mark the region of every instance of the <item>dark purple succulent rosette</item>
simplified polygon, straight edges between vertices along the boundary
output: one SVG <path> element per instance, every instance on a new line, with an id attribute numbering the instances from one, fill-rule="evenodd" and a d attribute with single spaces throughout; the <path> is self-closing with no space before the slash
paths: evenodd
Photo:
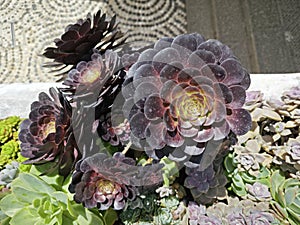
<path id="1" fill-rule="evenodd" d="M 158 185 L 162 182 L 161 165 L 158 164 L 150 167 L 135 166 L 136 163 L 134 159 L 126 157 L 120 153 L 116 153 L 111 157 L 104 153 L 99 153 L 86 158 L 77 164 L 76 172 L 73 175 L 71 184 L 69 187 L 70 193 L 75 193 L 74 200 L 78 203 L 82 203 L 85 207 L 90 208 L 97 207 L 101 210 L 105 210 L 111 207 L 116 210 L 120 210 L 124 208 L 126 201 L 133 201 L 139 193 L 138 188 L 140 186 L 154 186 Z"/>
<path id="2" fill-rule="evenodd" d="M 49 47 L 45 49 L 44 56 L 54 60 L 53 66 L 60 65 L 54 63 L 59 63 L 67 65 L 71 65 L 75 66 L 77 64 L 81 61 L 89 61 L 94 49 L 103 50 L 103 48 L 108 49 L 112 49 L 118 46 L 125 41 L 116 41 L 124 35 L 117 28 L 116 18 L 115 16 L 108 20 L 106 18 L 106 14 L 101 14 L 100 9 L 94 16 L 88 15 L 86 19 L 81 19 L 77 21 L 77 23 L 68 25 L 65 30 L 65 33 L 59 38 L 55 39 L 55 43 L 56 47 Z"/>
<path id="3" fill-rule="evenodd" d="M 54 88 L 50 88 L 49 92 L 52 99 L 44 92 L 39 94 L 39 101 L 36 101 L 31 104 L 31 111 L 29 115 L 29 119 L 24 120 L 21 124 L 20 127 L 19 139 L 21 143 L 21 155 L 29 159 L 23 163 L 32 164 L 39 164 L 53 161 L 58 157 L 59 172 L 63 175 L 67 175 L 73 167 L 75 163 L 80 157 L 70 124 L 71 111 L 71 107 L 67 101 L 63 96 L 61 92 L 57 92 Z"/>
<path id="4" fill-rule="evenodd" d="M 117 78 L 117 76 L 113 76 L 119 60 L 117 53 L 109 50 L 104 54 L 102 55 L 95 49 L 90 61 L 82 61 L 77 64 L 75 68 L 68 73 L 68 77 L 64 80 L 63 84 L 69 87 L 67 88 L 61 88 L 62 91 L 67 93 L 69 92 L 73 98 L 85 98 L 86 101 L 96 101 L 101 91 L 103 92 L 103 86 L 109 82 L 113 82 L 112 80 Z"/>
<path id="5" fill-rule="evenodd" d="M 127 146 L 125 145 L 129 143 L 130 138 L 130 134 L 131 132 L 129 123 L 127 119 L 120 121 L 116 124 L 113 124 L 111 120 L 111 116 L 109 118 L 102 122 L 100 126 L 98 126 L 98 133 L 104 141 L 108 142 L 113 146 L 120 146 L 118 145 Z"/>
<path id="6" fill-rule="evenodd" d="M 69 87 L 59 89 L 69 97 L 73 107 L 72 116 L 72 125 L 74 129 L 74 134 L 80 148 L 81 153 L 84 155 L 87 149 L 90 153 L 87 155 L 91 155 L 93 144 L 96 138 L 100 138 L 95 134 L 96 129 L 106 131 L 98 135 L 101 137 L 115 129 L 114 128 L 110 129 L 110 125 L 105 122 L 110 119 L 110 111 L 116 95 L 120 92 L 121 86 L 124 80 L 125 73 L 122 69 L 120 59 L 116 53 L 110 50 L 108 50 L 102 55 L 95 51 L 91 58 L 91 61 L 83 61 L 78 64 L 75 69 L 71 70 L 63 84 Z M 109 137 L 104 136 L 103 140 L 108 141 Z M 116 144 L 112 141 L 114 145 Z"/>
<path id="7" fill-rule="evenodd" d="M 193 156 L 203 154 L 209 141 L 222 141 L 231 131 L 237 135 L 245 134 L 251 127 L 251 115 L 242 107 L 246 97 L 245 91 L 250 85 L 249 75 L 236 58 L 228 47 L 216 40 L 205 40 L 200 34 L 185 34 L 172 38 L 164 38 L 159 40 L 152 49 L 148 49 L 141 53 L 136 63 L 132 65 L 128 72 L 128 76 L 123 85 L 122 92 L 125 102 L 123 106 L 124 113 L 129 122 L 131 130 L 131 140 L 134 145 L 144 151 L 151 157 L 158 158 L 170 153 L 173 159 L 185 158 L 185 155 Z M 176 156 L 169 147 L 177 149 Z M 211 163 L 217 153 L 212 153 Z M 165 150 L 166 154 L 160 154 Z"/>
<path id="8" fill-rule="evenodd" d="M 184 182 L 184 186 L 189 189 L 195 201 L 202 204 L 209 204 L 213 202 L 217 197 L 226 197 L 226 189 L 225 185 L 227 184 L 227 180 L 225 174 L 224 176 L 224 171 L 220 165 L 217 168 L 211 165 L 203 171 L 198 168 L 192 168 L 186 167 L 186 172 L 187 176 Z"/>

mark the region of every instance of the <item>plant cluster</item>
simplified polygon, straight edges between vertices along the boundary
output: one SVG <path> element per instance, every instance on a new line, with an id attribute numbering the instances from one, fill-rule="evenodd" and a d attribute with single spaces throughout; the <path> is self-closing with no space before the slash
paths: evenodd
<path id="1" fill-rule="evenodd" d="M 20 154 L 20 147 L 18 139 L 19 126 L 22 121 L 20 117 L 15 116 L 11 116 L 4 119 L 0 120 L 0 193 L 8 190 L 11 182 L 18 174 L 19 170 L 24 171 L 28 171 L 30 168 L 30 166 L 20 164 L 27 159 Z"/>
<path id="2" fill-rule="evenodd" d="M 299 126 L 300 92 L 298 87 L 294 87 L 283 93 L 280 99 L 276 99 L 272 98 L 268 100 L 263 99 L 263 95 L 260 91 L 248 92 L 247 95 L 245 106 L 252 115 L 252 129 L 246 134 L 238 137 L 238 142 L 224 160 L 227 176 L 230 180 L 228 189 L 237 195 L 245 199 L 262 202 L 271 202 L 270 208 L 273 208 L 273 214 L 284 224 L 296 224 L 300 223 L 300 219 L 299 196 L 300 192 L 299 169 L 299 162 L 297 158 L 299 155 L 299 130 Z"/>
<path id="3" fill-rule="evenodd" d="M 159 225 L 200 224 L 276 224 L 280 222 L 295 224 L 299 222 L 299 95 L 299 89 L 295 88 L 284 94 L 281 102 L 265 102 L 259 92 L 246 92 L 250 84 L 250 76 L 227 46 L 216 40 L 207 40 L 198 33 L 185 34 L 172 38 L 162 38 L 152 45 L 137 50 L 124 45 L 125 37 L 118 28 L 115 17 L 109 18 L 99 12 L 68 26 L 61 38 L 55 40 L 55 47 L 48 47 L 43 55 L 54 60 L 47 65 L 60 72 L 63 87 L 50 89 L 49 94 L 39 93 L 38 101 L 32 102 L 30 116 L 21 123 L 19 137 L 21 144 L 21 155 L 26 158 L 25 164 L 33 165 L 28 173 L 22 172 L 17 179 L 10 175 L 11 191 L 0 202 L 0 217 L 3 224 L 18 224 L 23 217 L 28 224 L 155 224 Z M 12 175 L 16 169 L 8 166 L 6 170 Z"/>
<path id="4" fill-rule="evenodd" d="M 0 120 L 0 170 L 2 170 L 5 166 L 13 161 L 21 161 L 20 156 L 19 154 L 18 156 L 19 149 L 20 151 L 18 140 L 17 142 L 18 137 L 18 133 L 20 122 L 21 124 L 21 120 L 20 118 L 16 116 L 12 116 L 5 119 Z"/>
<path id="5" fill-rule="evenodd" d="M 24 223 L 27 224 L 44 224 L 68 224 L 72 225 L 79 224 L 97 224 L 101 225 L 114 224 L 106 220 L 105 214 L 100 214 L 87 209 L 73 201 L 72 198 L 66 189 L 69 179 L 63 179 L 65 178 L 54 173 L 50 176 L 44 176 L 40 177 L 39 175 L 42 168 L 39 166 L 33 166 L 29 172 L 31 173 L 23 172 L 11 183 L 11 193 L 5 196 L 1 201 L 1 215 L 0 213 L 1 224 L 7 224 L 16 225 Z"/>

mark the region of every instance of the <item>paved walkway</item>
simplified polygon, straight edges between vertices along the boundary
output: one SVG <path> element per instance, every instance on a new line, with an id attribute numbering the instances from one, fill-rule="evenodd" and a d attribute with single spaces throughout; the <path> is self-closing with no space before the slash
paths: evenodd
<path id="1" fill-rule="evenodd" d="M 145 43 L 152 42 L 163 36 L 174 36 L 187 32 L 197 32 L 208 38 L 215 38 L 230 46 L 250 73 L 277 73 L 300 72 L 300 0 L 138 0 L 42 0 L 0 0 L 0 83 L 10 83 L 21 82 L 25 83 L 38 82 L 53 82 L 57 79 L 41 65 L 48 60 L 39 56 L 45 47 L 52 45 L 54 38 L 60 37 L 66 25 L 86 16 L 88 12 L 94 13 L 101 8 L 110 15 L 116 13 L 123 30 L 128 30 L 129 40 L 139 46 Z"/>

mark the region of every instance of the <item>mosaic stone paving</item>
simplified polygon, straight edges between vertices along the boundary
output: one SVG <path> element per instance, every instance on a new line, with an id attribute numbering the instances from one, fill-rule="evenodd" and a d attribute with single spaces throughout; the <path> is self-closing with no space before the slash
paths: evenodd
<path id="1" fill-rule="evenodd" d="M 26 83 L 35 82 L 54 82 L 56 79 L 53 75 L 48 73 L 48 69 L 41 66 L 48 60 L 40 55 L 45 47 L 53 45 L 53 40 L 62 34 L 66 25 L 76 22 L 80 18 L 84 18 L 90 11 L 93 15 L 99 8 L 111 15 L 116 14 L 120 24 L 120 28 L 124 31 L 128 30 L 128 40 L 136 46 L 140 46 L 147 42 L 154 41 L 163 36 L 173 36 L 186 32 L 186 17 L 184 0 L 140 0 L 138 1 L 130 0 L 46 0 L 0 0 L 0 83 L 5 83 L 22 82 Z"/>

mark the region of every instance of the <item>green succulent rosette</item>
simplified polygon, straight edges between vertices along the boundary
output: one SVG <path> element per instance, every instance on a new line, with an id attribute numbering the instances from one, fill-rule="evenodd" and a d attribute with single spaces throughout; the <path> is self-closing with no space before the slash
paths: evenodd
<path id="1" fill-rule="evenodd" d="M 111 225 L 114 223 L 113 217 L 116 218 L 116 215 L 112 215 L 108 218 L 96 211 L 89 210 L 71 200 L 71 196 L 65 189 L 69 182 L 69 179 L 64 181 L 63 177 L 57 175 L 52 177 L 48 176 L 38 176 L 39 172 L 34 166 L 29 173 L 20 173 L 18 177 L 11 184 L 11 193 L 5 196 L 0 202 L 0 211 L 2 212 L 0 224 L 7 224 L 15 225 L 24 224 L 33 224 L 37 225 L 52 224 L 63 225 L 88 224 Z"/>
<path id="2" fill-rule="evenodd" d="M 272 207 L 276 213 L 277 217 L 281 220 L 282 224 L 287 224 L 296 225 L 300 224 L 300 180 L 291 178 L 286 179 L 284 175 L 277 169 L 272 175 L 271 180 L 271 194 L 273 199 L 271 202 Z"/>

